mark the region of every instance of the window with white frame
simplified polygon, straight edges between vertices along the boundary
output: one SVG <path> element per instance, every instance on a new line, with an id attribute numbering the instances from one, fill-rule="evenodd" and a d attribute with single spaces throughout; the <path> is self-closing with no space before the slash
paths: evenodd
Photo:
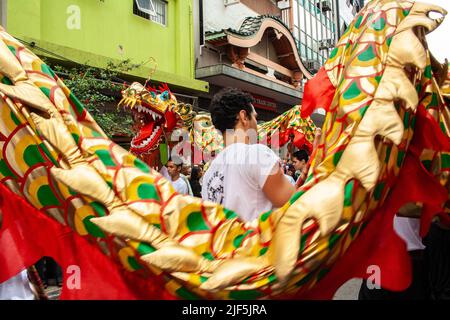
<path id="1" fill-rule="evenodd" d="M 295 26 L 294 27 L 294 35 L 295 39 L 299 40 L 298 39 L 300 38 L 300 34 L 299 27 Z"/>
<path id="2" fill-rule="evenodd" d="M 305 18 L 305 12 L 303 7 L 300 7 L 299 13 L 300 17 L 300 28 L 303 29 L 305 28 L 305 23 L 306 25 Z"/>
<path id="3" fill-rule="evenodd" d="M 165 26 L 167 25 L 167 8 L 168 4 L 167 1 L 161 0 L 133 0 L 133 13 L 139 16 Z"/>
<path id="4" fill-rule="evenodd" d="M 298 27 L 299 23 L 298 18 L 298 6 L 294 5 L 294 9 L 293 12 L 294 12 L 293 16 L 294 18 L 293 17 L 294 21 L 294 26 Z"/>

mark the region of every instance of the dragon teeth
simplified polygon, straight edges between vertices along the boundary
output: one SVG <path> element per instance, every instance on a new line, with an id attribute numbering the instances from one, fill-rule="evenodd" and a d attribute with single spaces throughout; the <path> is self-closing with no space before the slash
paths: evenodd
<path id="1" fill-rule="evenodd" d="M 162 116 L 156 112 L 153 111 L 147 108 L 143 107 L 140 105 L 137 106 L 139 112 L 147 113 L 147 114 L 151 115 L 154 121 L 158 120 L 162 118 Z"/>
<path id="2" fill-rule="evenodd" d="M 158 126 L 156 126 L 151 136 L 145 140 L 139 145 L 135 145 L 133 142 L 131 142 L 131 146 L 138 149 L 146 147 L 153 139 L 156 135 L 158 131 L 160 128 L 159 124 Z"/>

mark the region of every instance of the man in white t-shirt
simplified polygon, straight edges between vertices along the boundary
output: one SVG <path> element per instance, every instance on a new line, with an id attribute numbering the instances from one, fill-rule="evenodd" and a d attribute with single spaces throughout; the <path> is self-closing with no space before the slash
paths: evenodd
<path id="1" fill-rule="evenodd" d="M 181 171 L 182 165 L 180 164 L 175 163 L 173 160 L 169 160 L 167 164 L 167 170 L 171 180 L 172 185 L 178 194 L 189 195 L 190 193 L 190 188 L 188 185 L 189 182 L 181 177 Z"/>
<path id="2" fill-rule="evenodd" d="M 256 113 L 252 104 L 253 98 L 248 94 L 233 88 L 227 88 L 216 94 L 212 101 L 210 109 L 213 123 L 217 129 L 221 131 L 224 137 L 225 149 L 214 159 L 203 177 L 202 192 L 202 199 L 219 203 L 238 214 L 245 221 L 253 220 L 266 211 L 283 206 L 288 201 L 295 191 L 294 187 L 285 176 L 281 167 L 281 160 L 271 149 L 264 145 L 257 143 L 257 128 Z"/>

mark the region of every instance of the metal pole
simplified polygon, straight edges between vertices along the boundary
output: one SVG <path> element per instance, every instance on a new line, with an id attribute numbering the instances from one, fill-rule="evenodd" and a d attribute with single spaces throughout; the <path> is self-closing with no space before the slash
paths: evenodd
<path id="1" fill-rule="evenodd" d="M 337 38 L 335 39 L 335 43 L 337 43 L 337 42 L 340 38 L 342 36 L 340 28 L 340 18 L 339 5 L 338 1 L 340 0 L 335 0 L 336 16 L 335 23 L 336 23 L 335 27 L 338 29 L 335 32 L 336 35 L 337 33 Z"/>

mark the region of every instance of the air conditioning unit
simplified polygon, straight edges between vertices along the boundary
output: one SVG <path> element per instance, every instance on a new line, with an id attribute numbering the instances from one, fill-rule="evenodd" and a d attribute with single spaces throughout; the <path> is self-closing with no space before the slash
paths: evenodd
<path id="1" fill-rule="evenodd" d="M 335 43 L 334 39 L 327 39 L 327 44 L 329 49 L 330 49 L 335 47 Z"/>
<path id="2" fill-rule="evenodd" d="M 325 50 L 330 49 L 334 47 L 334 43 L 333 39 L 324 39 L 319 41 L 319 50 Z"/>
<path id="3" fill-rule="evenodd" d="M 227 6 L 238 4 L 240 3 L 240 0 L 224 0 L 224 5 Z"/>
<path id="4" fill-rule="evenodd" d="M 316 4 L 317 8 L 322 8 L 322 12 L 324 12 L 324 13 L 328 11 L 331 11 L 331 5 L 330 1 L 324 0 L 320 1 L 319 0 Z"/>
<path id="5" fill-rule="evenodd" d="M 319 61 L 315 60 L 306 60 L 305 63 L 305 67 L 313 73 L 314 73 L 318 72 L 321 66 L 320 65 Z"/>

